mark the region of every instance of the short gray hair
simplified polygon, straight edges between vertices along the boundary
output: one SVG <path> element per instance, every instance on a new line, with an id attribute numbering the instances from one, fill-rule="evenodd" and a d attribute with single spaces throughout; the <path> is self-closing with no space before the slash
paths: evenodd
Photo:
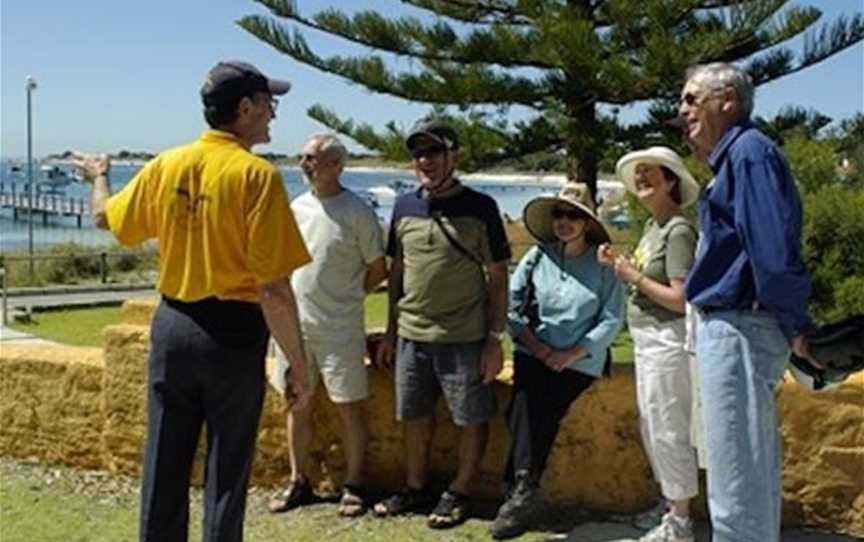
<path id="1" fill-rule="evenodd" d="M 307 141 L 319 141 L 318 151 L 319 153 L 328 152 L 332 153 L 338 158 L 340 166 L 343 167 L 346 165 L 348 155 L 348 151 L 342 142 L 334 135 L 327 133 L 311 135 Z"/>
<path id="2" fill-rule="evenodd" d="M 742 119 L 750 118 L 754 107 L 754 87 L 752 79 L 748 73 L 734 65 L 722 62 L 711 63 L 693 66 L 687 70 L 686 75 L 687 82 L 692 82 L 709 92 L 718 92 L 728 87 L 732 87 L 735 91 L 738 99 Z"/>

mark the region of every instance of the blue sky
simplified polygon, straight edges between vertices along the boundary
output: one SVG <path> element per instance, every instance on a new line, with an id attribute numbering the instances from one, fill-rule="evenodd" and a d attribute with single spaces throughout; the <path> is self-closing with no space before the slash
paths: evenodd
<path id="1" fill-rule="evenodd" d="M 380 128 L 391 119 L 407 127 L 429 108 L 386 96 L 372 94 L 335 76 L 323 74 L 281 55 L 234 24 L 240 16 L 266 11 L 251 0 L 78 0 L 67 2 L 52 0 L 1 0 L 0 13 L 0 156 L 20 157 L 26 154 L 26 120 L 25 76 L 32 74 L 39 85 L 33 96 L 34 155 L 40 156 L 69 149 L 116 152 L 122 149 L 157 151 L 194 139 L 203 128 L 198 91 L 205 72 L 219 59 L 236 58 L 249 60 L 271 76 L 289 78 L 295 89 L 282 101 L 271 131 L 273 143 L 257 149 L 296 154 L 306 136 L 324 129 L 304 114 L 312 104 L 321 103 L 342 115 Z M 756 114 L 769 115 L 788 103 L 814 108 L 839 120 L 864 110 L 864 46 L 860 43 L 815 67 L 763 86 L 757 91 Z M 328 6 L 377 9 L 390 14 L 419 14 L 396 0 L 297 0 L 301 10 L 310 14 Z M 823 21 L 832 20 L 838 15 L 864 11 L 864 0 L 798 0 L 795 4 L 812 5 L 824 10 Z M 323 55 L 364 52 L 336 39 L 306 32 L 311 45 Z M 633 107 L 624 114 L 636 119 L 641 109 Z M 393 60 L 396 67 L 409 67 L 407 60 Z M 798 51 L 801 40 L 791 43 Z"/>

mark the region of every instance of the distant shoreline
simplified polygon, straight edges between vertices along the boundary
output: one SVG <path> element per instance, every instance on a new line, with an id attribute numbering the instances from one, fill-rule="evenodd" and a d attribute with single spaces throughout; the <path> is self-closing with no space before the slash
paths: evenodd
<path id="1" fill-rule="evenodd" d="M 558 188 L 566 182 L 566 174 L 562 172 L 525 171 L 493 170 L 484 172 L 460 173 L 459 178 L 469 184 L 489 184 L 533 186 Z M 414 170 L 409 163 L 399 163 L 387 162 L 376 159 L 356 159 L 347 161 L 345 172 L 352 173 L 388 174 L 414 177 Z M 601 173 L 597 184 L 603 188 L 615 190 L 624 186 L 610 174 Z M 136 158 L 126 159 L 112 158 L 112 166 L 125 167 L 141 167 L 149 161 Z M 72 167 L 72 160 L 67 158 L 53 158 L 41 162 L 68 167 Z M 294 161 L 280 161 L 275 164 L 281 169 L 299 170 L 299 165 Z"/>

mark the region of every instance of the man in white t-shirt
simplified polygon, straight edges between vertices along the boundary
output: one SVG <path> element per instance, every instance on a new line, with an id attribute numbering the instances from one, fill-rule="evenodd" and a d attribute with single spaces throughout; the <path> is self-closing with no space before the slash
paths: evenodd
<path id="1" fill-rule="evenodd" d="M 365 511 L 363 484 L 363 466 L 368 434 L 364 408 L 368 393 L 365 353 L 364 297 L 387 277 L 381 227 L 374 211 L 362 198 L 341 185 L 339 178 L 345 164 L 347 150 L 335 136 L 313 135 L 305 143 L 300 159 L 300 165 L 310 190 L 292 201 L 291 206 L 313 261 L 293 273 L 292 283 L 297 299 L 301 330 L 306 344 L 310 387 L 314 391 L 322 381 L 330 399 L 335 405 L 343 425 L 343 438 L 347 467 L 339 513 L 344 516 L 357 516 Z M 311 409 L 295 412 L 292 408 L 287 417 L 288 441 L 291 475 L 287 488 L 272 497 L 269 504 L 270 512 L 282 512 L 311 502 L 313 498 L 310 483 L 304 473 L 312 434 Z M 274 374 L 281 375 L 290 363 L 277 348 L 277 359 L 281 367 Z"/>

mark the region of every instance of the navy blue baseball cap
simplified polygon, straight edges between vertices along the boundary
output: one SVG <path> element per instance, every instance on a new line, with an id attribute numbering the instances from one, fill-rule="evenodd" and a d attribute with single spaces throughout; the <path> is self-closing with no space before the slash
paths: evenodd
<path id="1" fill-rule="evenodd" d="M 439 143 L 448 150 L 454 150 L 459 148 L 458 134 L 450 126 L 440 121 L 434 120 L 422 120 L 413 127 L 406 139 L 405 144 L 409 150 L 413 150 L 418 138 L 425 136 Z"/>
<path id="2" fill-rule="evenodd" d="M 206 105 L 213 105 L 238 100 L 245 96 L 251 96 L 257 92 L 266 92 L 272 95 L 282 95 L 290 91 L 291 85 L 288 81 L 272 79 L 267 77 L 251 64 L 243 61 L 221 61 L 210 70 L 201 89 L 202 102 Z"/>

